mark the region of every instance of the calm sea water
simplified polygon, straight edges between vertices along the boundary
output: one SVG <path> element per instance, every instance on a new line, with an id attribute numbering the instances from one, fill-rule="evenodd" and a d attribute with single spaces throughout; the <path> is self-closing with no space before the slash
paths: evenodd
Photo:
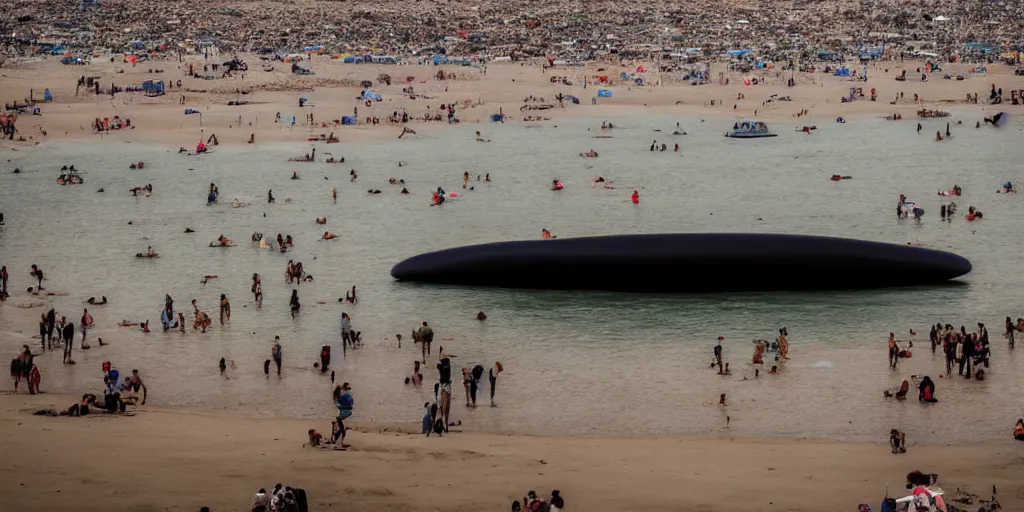
<path id="1" fill-rule="evenodd" d="M 310 149 L 306 144 L 217 148 L 213 154 L 190 158 L 164 147 L 108 142 L 55 144 L 7 154 L 0 180 L 0 204 L 8 225 L 0 235 L 0 263 L 8 265 L 16 300 L 0 305 L 1 350 L 13 356 L 33 333 L 42 308 L 17 309 L 12 302 L 28 302 L 29 265 L 45 268 L 47 288 L 70 295 L 54 298 L 58 314 L 77 319 L 87 297 L 105 295 L 112 303 L 91 308 L 97 324 L 90 337 L 101 336 L 112 345 L 74 354 L 78 365 L 64 367 L 58 354 L 39 357 L 45 390 L 77 393 L 100 390 L 101 362 L 109 359 L 124 372 L 140 368 L 155 404 L 231 410 L 270 415 L 330 418 L 329 379 L 311 368 L 322 342 L 332 343 L 338 380 L 353 383 L 357 420 L 417 423 L 437 372 L 428 370 L 422 390 L 402 385 L 420 351 L 407 341 L 398 349 L 393 338 L 427 319 L 437 332 L 434 346 L 458 355 L 457 367 L 500 360 L 507 369 L 498 382 L 497 407 L 466 410 L 457 391 L 453 416 L 471 428 L 549 434 L 712 434 L 878 440 L 892 427 L 904 428 L 916 441 L 941 442 L 1004 438 L 1020 412 L 1023 356 L 1008 350 L 1001 335 L 1004 316 L 1024 316 L 1020 299 L 1024 257 L 1017 233 L 1024 196 L 995 194 L 1005 180 L 1020 181 L 1019 131 L 975 130 L 973 114 L 942 144 L 928 135 L 946 124 L 934 120 L 917 136 L 914 121 L 857 120 L 841 125 L 822 120 L 810 137 L 776 122 L 776 139 L 732 140 L 721 137 L 733 121 L 667 117 L 615 119 L 617 129 L 601 133 L 595 120 L 562 121 L 557 126 L 467 125 L 412 140 L 319 146 L 347 164 L 287 163 Z M 958 286 L 847 292 L 662 296 L 460 288 L 397 283 L 388 275 L 392 264 L 420 252 L 479 242 L 538 238 L 545 227 L 562 237 L 629 233 L 745 231 L 821 234 L 925 245 L 971 258 L 975 271 Z M 913 374 L 939 375 L 944 364 L 926 348 L 928 325 L 937 321 L 968 325 L 986 321 L 994 344 L 993 365 L 985 382 L 937 379 L 939 404 L 885 403 L 880 393 Z M 158 323 L 165 293 L 186 313 L 192 298 L 216 320 L 209 333 L 143 333 L 115 326 L 122 319 Z M 791 331 L 791 360 L 780 375 L 753 378 L 751 338 L 770 338 L 783 325 Z M 971 204 L 985 211 L 984 221 L 940 223 L 936 190 L 962 185 L 961 214 Z M 905 337 L 913 327 L 922 343 L 896 373 L 887 370 L 885 340 L 891 330 Z M 283 273 L 288 259 L 301 261 L 316 281 L 297 286 L 303 305 L 299 318 L 291 319 Z M 349 312 L 367 345 L 343 358 L 337 336 L 340 312 Z M 255 232 L 292 235 L 296 246 L 286 254 L 253 248 L 248 239 Z M 283 339 L 285 375 L 266 378 L 261 369 L 275 334 Z M 921 222 L 895 219 L 894 205 L 901 191 L 928 210 Z M 707 368 L 716 336 L 723 335 L 732 377 L 720 377 Z M 86 171 L 86 185 L 62 187 L 54 183 L 64 163 Z M 217 299 L 226 292 L 234 308 L 230 326 L 216 325 Z M 249 288 L 254 271 L 264 277 L 264 308 L 255 310 Z M 438 186 L 463 194 L 440 207 L 429 207 L 430 191 Z M 493 180 L 462 191 L 462 172 Z M 206 194 L 211 181 L 221 189 L 221 204 L 206 206 Z M 229 249 L 207 247 L 221 233 L 239 242 Z M 128 188 L 153 183 L 153 197 L 131 197 Z M 358 305 L 336 302 L 352 284 L 358 288 Z M 216 369 L 221 356 L 236 363 L 225 380 Z M 151 244 L 162 256 L 151 261 L 133 257 Z M 730 397 L 727 413 L 711 405 L 723 391 Z M 402 196 L 389 178 L 403 178 L 412 195 Z M 589 184 L 598 175 L 615 183 L 612 191 Z M 669 144 L 669 152 L 648 152 L 652 140 Z M 332 242 L 318 241 L 325 228 L 340 236 Z M 549 191 L 553 178 L 566 182 L 562 193 Z M 677 120 L 690 135 L 670 136 Z M 592 147 L 601 154 L 595 159 L 576 156 Z M 128 170 L 130 161 L 146 161 L 145 170 Z M 831 174 L 853 175 L 855 179 L 832 183 Z M 640 190 L 640 206 L 628 202 L 633 189 Z M 493 143 L 473 142 L 479 128 Z M 267 189 L 273 189 L 277 204 L 266 204 Z M 474 317 L 481 309 L 490 317 L 481 324 Z M 230 208 L 233 197 L 252 205 Z M 220 278 L 199 284 L 207 273 Z"/>

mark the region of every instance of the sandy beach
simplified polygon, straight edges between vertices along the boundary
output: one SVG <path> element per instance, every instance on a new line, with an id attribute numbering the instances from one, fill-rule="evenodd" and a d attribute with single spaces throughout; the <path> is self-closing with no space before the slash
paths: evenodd
<path id="1" fill-rule="evenodd" d="M 888 486 L 891 496 L 904 496 L 905 474 L 910 471 L 939 472 L 941 488 L 951 492 L 958 488 L 988 498 L 994 485 L 1005 511 L 1024 505 L 1024 490 L 1019 477 L 1024 465 L 1014 440 L 981 445 L 910 447 L 907 453 L 894 457 L 885 445 L 744 439 L 662 438 L 658 439 L 533 437 L 471 432 L 428 438 L 355 423 L 348 452 L 303 448 L 306 429 L 324 427 L 324 423 L 142 408 L 134 417 L 47 418 L 29 415 L 31 410 L 74 403 L 70 395 L 0 396 L 1 448 L 11 462 L 0 471 L 3 491 L 16 494 L 20 511 L 159 510 L 244 510 L 257 488 L 282 483 L 307 489 L 312 510 L 390 510 L 401 511 L 502 510 L 531 489 L 546 496 L 553 488 L 561 491 L 570 510 L 647 511 L 794 511 L 853 510 L 848 504 L 867 503 L 877 507 Z"/>
<path id="2" fill-rule="evenodd" d="M 694 86 L 664 77 L 663 86 L 638 87 L 618 78 L 621 73 L 636 75 L 635 70 L 651 62 L 617 66 L 590 63 L 584 68 L 545 69 L 533 64 L 495 63 L 482 70 L 468 67 L 420 65 L 398 66 L 345 64 L 322 55 L 302 64 L 316 71 L 315 76 L 293 76 L 285 69 L 288 64 L 277 62 L 273 72 L 260 71 L 257 55 L 239 56 L 253 67 L 248 72 L 214 80 L 201 80 L 184 76 L 190 64 L 201 70 L 202 65 L 228 58 L 224 56 L 207 60 L 192 55 L 183 60 L 149 61 L 134 65 L 97 59 L 87 66 L 62 66 L 56 58 L 24 62 L 16 68 L 4 68 L 2 75 L 5 102 L 23 101 L 33 89 L 38 96 L 47 88 L 57 100 L 42 107 L 42 116 L 23 116 L 17 127 L 29 144 L 50 140 L 74 139 L 164 143 L 193 149 L 198 139 L 216 135 L 219 143 L 244 144 L 253 135 L 256 142 L 297 142 L 334 133 L 342 143 L 398 138 L 403 125 L 387 122 L 387 116 L 405 111 L 413 119 L 409 125 L 422 137 L 443 128 L 446 122 L 421 122 L 425 113 L 439 114 L 441 104 L 456 104 L 461 122 L 488 123 L 492 115 L 503 111 L 507 122 L 521 122 L 529 116 L 547 119 L 542 123 L 556 125 L 559 119 L 582 116 L 599 119 L 625 115 L 665 114 L 764 119 L 795 126 L 833 122 L 838 117 L 887 116 L 900 113 L 909 122 L 919 109 L 969 108 L 980 118 L 1011 107 L 963 104 L 967 93 L 985 97 L 993 83 L 1007 91 L 1024 89 L 1024 76 L 1014 76 L 1010 68 L 991 66 L 987 75 L 970 75 L 973 65 L 947 64 L 942 73 L 966 75 L 967 80 L 944 80 L 934 74 L 924 83 L 914 73 L 924 62 L 881 61 L 870 64 L 868 81 L 832 76 L 821 73 L 796 73 L 798 87 L 786 87 L 790 73 L 768 70 L 745 73 L 727 70 L 724 63 L 713 64 L 711 76 L 729 78 L 729 85 L 710 84 Z M 182 86 L 169 88 L 165 96 L 149 97 L 136 92 L 97 96 L 83 87 L 75 94 L 79 76 L 97 77 L 103 87 L 137 85 L 149 79 Z M 134 128 L 97 133 L 92 127 L 96 117 L 129 119 Z M 371 81 L 384 100 L 368 106 L 358 98 L 361 80 Z M 358 107 L 360 125 L 335 127 L 334 122 L 351 113 Z M 856 87 L 865 95 L 850 103 L 840 102 Z M 555 100 L 558 94 L 579 97 L 579 105 Z M 591 101 L 602 87 L 611 90 L 614 96 Z M 904 68 L 910 77 L 905 83 L 893 79 Z M 378 82 L 381 73 L 393 76 L 391 86 Z M 599 76 L 610 76 L 611 85 L 594 84 Z M 520 110 L 526 105 L 547 105 L 547 110 Z M 759 78 L 762 85 L 744 85 L 744 78 Z M 567 78 L 571 86 L 551 82 L 552 77 Z M 182 114 L 186 108 L 200 110 L 203 116 Z M 437 80 L 438 69 L 456 78 Z M 366 124 L 366 117 L 378 117 L 381 125 Z M 764 103 L 773 97 L 788 97 L 792 100 Z M 245 106 L 228 106 L 231 101 L 247 101 Z M 869 101 L 871 88 L 876 89 L 877 101 Z M 658 80 L 656 73 L 644 73 L 648 80 Z M 412 86 L 415 99 L 401 89 Z M 310 101 L 300 109 L 299 97 Z M 810 119 L 796 117 L 803 110 Z M 889 103 L 902 93 L 895 106 Z"/>
<path id="3" fill-rule="evenodd" d="M 1020 247 L 1007 235 L 1020 215 L 1016 195 L 993 193 L 1002 182 L 1021 182 L 1012 135 L 1019 137 L 1021 107 L 1008 101 L 1024 84 L 1011 66 L 950 63 L 921 82 L 922 61 L 872 60 L 867 81 L 827 74 L 759 69 L 744 74 L 712 61 L 709 83 L 695 86 L 670 73 L 642 72 L 647 87 L 634 82 L 645 59 L 545 69 L 541 60 L 468 66 L 347 64 L 320 54 L 300 63 L 315 74 L 295 77 L 287 64 L 240 52 L 250 70 L 227 76 L 201 67 L 230 57 L 177 56 L 132 64 L 108 56 L 80 66 L 62 65 L 58 56 L 7 60 L 0 69 L 3 102 L 17 104 L 48 91 L 54 100 L 18 116 L 16 140 L 0 140 L 0 204 L 8 223 L 0 235 L 0 260 L 11 272 L 11 299 L 0 305 L 0 354 L 14 358 L 25 344 L 39 350 L 38 316 L 52 307 L 75 323 L 87 305 L 97 321 L 90 340 L 104 336 L 111 346 L 74 351 L 75 366 L 56 361 L 56 351 L 36 355 L 45 394 L 0 394 L 0 487 L 22 511 L 246 511 L 256 490 L 280 483 L 306 489 L 312 510 L 407 511 L 505 510 L 531 488 L 544 496 L 558 488 L 572 511 L 851 511 L 864 502 L 876 510 L 884 495 L 903 497 L 908 472 L 939 473 L 938 488 L 990 498 L 994 485 L 1004 511 L 1024 509 L 1024 445 L 1010 437 L 1024 363 L 1000 336 L 1003 316 L 1016 316 Z M 660 298 L 447 289 L 395 284 L 386 269 L 410 254 L 467 243 L 539 237 L 542 227 L 565 237 L 628 232 L 709 231 L 792 232 L 859 237 L 968 253 L 977 264 L 969 282 L 954 287 L 819 295 Z M 458 425 L 443 437 L 423 437 L 415 420 L 436 379 L 436 353 L 427 358 L 422 389 L 399 384 L 420 352 L 408 337 L 399 349 L 394 338 L 425 319 L 437 328 L 439 344 L 460 355 L 459 365 L 506 363 L 496 408 L 463 409 L 459 388 L 454 393 Z M 927 329 L 936 320 L 962 325 L 989 322 L 994 361 L 987 381 L 941 376 L 941 405 L 885 400 L 881 392 L 922 375 L 942 374 L 942 352 L 927 354 Z M 124 416 L 52 417 L 32 415 L 39 409 L 65 410 L 85 392 L 101 392 L 100 364 L 113 359 L 123 375 L 139 367 L 153 391 L 151 402 Z M 339 380 L 353 382 L 357 404 L 347 451 L 303 447 L 310 427 L 328 435 L 333 408 L 326 375 L 310 368 L 322 345 L 333 345 Z M 794 332 L 793 358 L 776 377 L 750 365 L 751 338 L 769 337 L 784 324 Z M 194 297 L 214 320 L 209 333 L 158 332 L 163 294 L 172 295 L 190 322 Z M 985 207 L 987 221 L 938 223 L 936 192 L 956 184 L 970 191 L 960 202 Z M 779 146 L 725 146 L 721 134 L 739 119 L 763 119 L 781 134 Z M 904 191 L 929 200 L 929 221 L 893 220 L 890 203 Z M 890 370 L 882 348 L 889 330 L 919 342 L 915 357 Z M 76 82 L 95 77 L 104 89 L 164 80 L 166 95 L 98 94 Z M 732 375 L 717 377 L 706 367 L 714 336 L 727 328 Z M 337 324 L 341 311 L 351 312 L 367 340 L 358 352 L 338 347 Z M 264 251 L 244 238 L 263 231 L 297 237 L 290 252 Z M 261 371 L 275 333 L 285 338 L 284 378 Z M 52 182 L 62 165 L 75 162 L 87 172 L 88 186 L 62 188 Z M 289 259 L 305 262 L 317 281 L 282 284 L 281 271 Z M 32 294 L 29 265 L 42 264 L 55 296 Z M 428 207 L 429 193 L 441 184 L 463 196 L 443 209 Z M 885 441 L 890 427 L 907 431 L 908 453 L 894 455 Z M 252 273 L 263 275 L 268 305 L 257 310 L 250 287 Z M 676 151 L 646 149 L 652 137 L 663 143 L 682 118 Z M 235 318 L 217 323 L 219 293 L 233 301 Z M 448 104 L 456 105 L 459 122 L 427 121 Z M 216 136 L 218 149 L 197 159 L 186 153 Z M 305 168 L 288 160 L 316 147 L 318 160 Z M 303 313 L 288 315 L 291 290 L 303 293 Z M 116 117 L 130 126 L 97 132 L 95 122 Z M 955 134 L 942 145 L 931 135 L 949 121 Z M 220 204 L 203 202 L 214 180 L 224 193 Z M 116 324 L 153 319 L 153 334 Z M 982 121 L 998 112 L 1009 113 L 999 132 Z M 220 234 L 232 237 L 236 250 L 206 245 Z M 949 118 L 919 120 L 920 109 L 953 112 Z M 992 86 L 1005 90 L 1004 104 L 985 104 Z M 339 299 L 354 284 L 360 289 L 360 306 Z M 153 198 L 124 191 L 156 182 Z M 321 165 L 324 153 L 349 159 L 344 166 Z M 88 296 L 110 296 L 103 308 L 83 304 Z M 832 173 L 857 174 L 851 183 L 828 182 Z M 550 182 L 564 179 L 570 187 L 553 197 Z M 617 131 L 598 131 L 608 119 L 623 120 Z M 380 102 L 356 98 L 365 89 L 382 94 Z M 132 258 L 150 245 L 161 259 Z M 318 238 L 325 229 L 341 234 L 338 243 Z M 729 392 L 729 408 L 714 405 L 719 393 Z M 589 147 L 601 150 L 601 159 L 580 158 Z M 215 366 L 221 356 L 232 364 L 226 374 Z M 214 79 L 188 77 L 188 66 Z M 644 202 L 626 203 L 633 189 Z M 281 200 L 264 202 L 271 188 Z M 981 505 L 952 502 L 966 511 Z"/>

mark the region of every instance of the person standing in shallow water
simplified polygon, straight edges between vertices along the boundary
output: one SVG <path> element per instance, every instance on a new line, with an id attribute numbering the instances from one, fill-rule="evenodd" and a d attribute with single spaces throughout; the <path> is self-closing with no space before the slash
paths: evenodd
<path id="1" fill-rule="evenodd" d="M 291 315 L 294 320 L 296 315 L 299 311 L 301 306 L 299 302 L 298 291 L 293 289 L 292 294 L 290 301 L 290 305 Z"/>
<path id="2" fill-rule="evenodd" d="M 1015 328 L 1014 324 L 1009 316 L 1005 320 L 1005 335 L 1008 341 L 1009 348 L 1014 349 L 1015 341 L 1014 337 L 1015 333 Z"/>
<path id="3" fill-rule="evenodd" d="M 713 353 L 716 364 L 718 368 L 718 374 L 723 374 L 723 353 L 722 342 L 725 338 L 723 336 L 719 336 L 716 344 L 713 349 Z"/>
<path id="4" fill-rule="evenodd" d="M 220 299 L 220 324 L 224 326 L 225 320 L 225 316 L 229 322 L 230 321 L 231 311 L 229 302 L 225 294 L 221 294 Z"/>
<path id="5" fill-rule="evenodd" d="M 421 346 L 423 353 L 423 360 L 426 361 L 426 355 L 430 355 L 430 348 L 434 335 L 432 328 L 428 326 L 428 324 L 425 320 L 418 332 L 418 336 L 422 345 Z"/>
<path id="6" fill-rule="evenodd" d="M 274 344 L 272 346 L 271 352 L 272 358 L 276 366 L 278 376 L 282 375 L 281 374 L 282 358 L 282 348 L 280 344 L 280 336 L 275 336 Z"/>
<path id="7" fill-rule="evenodd" d="M 94 324 L 93 319 L 89 313 L 87 309 L 83 309 L 83 314 L 81 318 L 81 323 L 80 327 L 82 336 L 81 343 L 81 349 L 88 349 L 91 347 L 87 343 L 86 338 L 87 334 L 87 330 Z"/>
<path id="8" fill-rule="evenodd" d="M 502 364 L 499 362 L 495 362 L 494 366 L 489 370 L 490 398 L 491 403 L 491 407 L 497 407 L 494 398 L 495 394 L 497 377 L 499 373 L 503 370 Z"/>
<path id="9" fill-rule="evenodd" d="M 788 347 L 789 349 L 788 341 L 786 337 L 786 333 L 785 328 L 779 330 L 779 336 L 777 341 L 779 346 L 779 356 L 783 359 L 788 359 Z"/>
<path id="10" fill-rule="evenodd" d="M 41 284 L 44 277 L 43 271 L 39 268 L 38 268 L 36 264 L 31 265 L 31 270 L 30 275 L 37 279 L 37 292 L 44 289 Z"/>
<path id="11" fill-rule="evenodd" d="M 261 278 L 258 273 L 253 273 L 253 282 L 251 290 L 254 295 L 254 300 L 256 308 L 260 308 L 262 304 L 262 295 L 263 297 L 262 289 Z"/>

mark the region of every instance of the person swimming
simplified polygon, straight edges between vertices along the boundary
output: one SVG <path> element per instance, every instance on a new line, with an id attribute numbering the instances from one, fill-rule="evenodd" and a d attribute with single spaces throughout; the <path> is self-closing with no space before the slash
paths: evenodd
<path id="1" fill-rule="evenodd" d="M 150 245 L 145 253 L 137 253 L 135 257 L 142 258 L 155 258 L 160 256 L 156 251 L 154 251 Z"/>

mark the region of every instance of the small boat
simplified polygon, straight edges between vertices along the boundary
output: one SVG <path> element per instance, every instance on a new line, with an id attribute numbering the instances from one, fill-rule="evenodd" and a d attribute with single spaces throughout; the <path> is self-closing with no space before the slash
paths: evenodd
<path id="1" fill-rule="evenodd" d="M 921 218 L 924 214 L 924 210 L 919 203 L 907 200 L 901 204 L 901 218 Z"/>
<path id="2" fill-rule="evenodd" d="M 745 121 L 740 123 L 735 123 L 732 131 L 725 134 L 726 137 L 735 138 L 751 138 L 774 137 L 778 134 L 772 133 L 764 122 L 756 121 Z"/>

